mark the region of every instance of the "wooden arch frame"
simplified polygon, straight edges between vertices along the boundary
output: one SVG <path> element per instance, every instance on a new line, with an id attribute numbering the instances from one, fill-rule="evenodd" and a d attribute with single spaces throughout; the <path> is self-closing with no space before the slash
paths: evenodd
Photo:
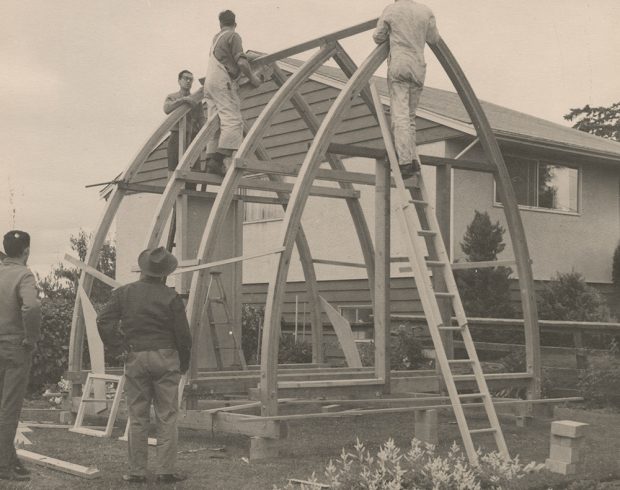
<path id="1" fill-rule="evenodd" d="M 279 328 L 288 268 L 294 244 L 298 249 L 312 305 L 313 349 L 315 362 L 320 362 L 322 325 L 317 283 L 309 245 L 301 225 L 301 217 L 324 154 L 333 170 L 344 171 L 343 162 L 328 150 L 339 123 L 355 95 L 359 93 L 373 112 L 368 86 L 371 77 L 387 56 L 387 45 L 378 46 L 357 69 L 337 40 L 372 29 L 377 24 L 374 20 L 253 60 L 254 66 L 262 66 L 280 87 L 248 132 L 233 164 L 221 182 L 191 171 L 192 164 L 197 161 L 215 127 L 214 121 L 208 121 L 187 149 L 168 182 L 155 214 L 145 246 L 152 247 L 160 243 L 176 198 L 186 181 L 221 184 L 201 239 L 197 258 L 201 264 L 209 263 L 235 191 L 241 184 L 244 167 L 237 164 L 249 160 L 255 153 L 259 160 L 268 161 L 270 156 L 260 142 L 278 111 L 290 100 L 315 137 L 300 170 L 287 203 L 281 238 L 282 246 L 274 256 L 274 266 L 269 284 L 262 349 L 260 388 L 261 411 L 263 416 L 276 416 L 278 407 L 277 361 Z M 531 266 L 524 231 L 515 197 L 499 146 L 480 104 L 466 78 L 444 41 L 440 41 L 431 48 L 453 83 L 472 121 L 487 159 L 495 175 L 499 195 L 505 211 L 517 265 L 525 324 L 527 371 L 531 377 L 530 396 L 536 398 L 540 393 L 540 362 L 538 324 Z M 321 123 L 297 90 L 330 56 L 334 58 L 349 79 Z M 371 237 L 363 212 L 350 182 L 338 182 L 349 209 L 361 247 L 371 287 L 374 280 L 374 251 Z M 189 109 L 180 107 L 170 115 L 148 140 L 118 181 L 122 184 L 128 182 L 171 128 L 182 120 Z M 113 219 L 125 194 L 122 185 L 117 185 L 110 195 L 87 258 L 87 266 L 96 267 L 98 255 Z M 200 309 L 206 294 L 204 269 L 193 272 L 187 311 L 190 324 L 194 327 L 199 323 Z M 69 371 L 81 370 L 84 329 L 80 314 L 80 299 L 78 295 L 72 326 Z M 321 48 L 288 79 L 273 62 L 317 47 Z M 89 294 L 93 278 L 83 271 L 79 285 Z M 282 182 L 282 177 L 269 175 L 271 182 Z"/>

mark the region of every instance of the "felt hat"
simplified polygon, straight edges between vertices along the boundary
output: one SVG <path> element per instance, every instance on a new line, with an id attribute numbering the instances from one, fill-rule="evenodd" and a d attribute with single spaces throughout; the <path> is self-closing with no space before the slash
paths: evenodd
<path id="1" fill-rule="evenodd" d="M 140 253 L 138 260 L 139 267 L 142 273 L 148 276 L 155 277 L 163 277 L 168 275 L 174 271 L 178 266 L 178 262 L 177 258 L 163 247 L 159 247 L 154 249 L 147 249 Z"/>

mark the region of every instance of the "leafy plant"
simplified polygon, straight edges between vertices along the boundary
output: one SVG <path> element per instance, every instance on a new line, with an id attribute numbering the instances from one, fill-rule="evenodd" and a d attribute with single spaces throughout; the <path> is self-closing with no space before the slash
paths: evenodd
<path id="1" fill-rule="evenodd" d="M 612 280 L 614 285 L 618 288 L 620 288 L 620 245 L 619 243 L 614 252 L 612 264 Z"/>
<path id="2" fill-rule="evenodd" d="M 512 272 L 511 268 L 501 267 L 458 270 L 455 277 L 463 303 L 464 308 L 468 316 L 479 317 L 512 318 L 516 315 L 510 297 L 510 276 Z M 466 262 L 494 261 L 504 249 L 503 237 L 505 230 L 498 222 L 492 223 L 488 214 L 475 211 L 475 217 L 468 227 L 461 243 L 461 249 L 466 255 Z"/>
<path id="3" fill-rule="evenodd" d="M 620 102 L 617 102 L 608 107 L 603 106 L 593 107 L 587 105 L 582 108 L 573 108 L 563 118 L 569 121 L 575 121 L 573 128 L 592 134 L 620 142 Z"/>
<path id="4" fill-rule="evenodd" d="M 603 297 L 596 289 L 588 285 L 582 275 L 576 271 L 567 273 L 558 273 L 554 279 L 545 286 L 544 290 L 539 293 L 538 300 L 538 310 L 540 319 L 575 321 L 596 321 L 605 322 L 610 320 L 610 312 Z"/>
<path id="5" fill-rule="evenodd" d="M 299 340 L 296 341 L 293 334 L 285 333 L 281 335 L 278 356 L 278 363 L 312 363 L 312 346 L 310 342 Z"/>
<path id="6" fill-rule="evenodd" d="M 503 457 L 496 452 L 486 454 L 478 450 L 479 465 L 471 465 L 455 443 L 445 458 L 435 454 L 435 447 L 413 438 L 410 448 L 405 452 L 396 446 L 394 440 L 390 439 L 381 446 L 374 457 L 358 439 L 351 454 L 343 449 L 339 459 L 330 462 L 324 472 L 330 488 L 340 490 L 368 489 L 385 490 L 417 489 L 448 490 L 509 489 L 519 479 L 530 473 L 539 471 L 545 466 L 534 462 L 522 466 L 517 457 L 513 459 Z M 301 486 L 307 490 L 318 488 L 318 482 L 314 474 L 306 486 Z M 294 488 L 289 484 L 288 489 Z"/>
<path id="7" fill-rule="evenodd" d="M 616 341 L 612 339 L 610 347 L 602 358 L 590 358 L 588 367 L 580 378 L 578 386 L 581 394 L 589 405 L 596 407 L 604 407 L 620 409 L 620 350 Z"/>
<path id="8" fill-rule="evenodd" d="M 398 329 L 391 334 L 390 339 L 390 366 L 392 370 L 406 370 L 419 368 L 429 364 L 429 360 L 423 357 L 422 352 L 422 345 L 419 339 L 415 335 L 412 330 L 404 325 L 400 325 Z M 364 366 L 374 366 L 374 343 L 371 342 L 358 345 L 361 360 Z"/>

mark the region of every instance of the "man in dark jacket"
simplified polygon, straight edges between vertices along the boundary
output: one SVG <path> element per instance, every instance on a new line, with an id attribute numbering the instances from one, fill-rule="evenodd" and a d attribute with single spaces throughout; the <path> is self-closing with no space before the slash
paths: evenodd
<path id="1" fill-rule="evenodd" d="M 41 310 L 33 274 L 26 266 L 30 250 L 30 237 L 28 233 L 14 229 L 4 236 L 3 243 L 6 255 L 0 264 L 0 449 L 0 480 L 29 480 L 29 471 L 18 461 L 14 445 L 14 440 L 24 397 L 28 383 L 33 349 L 40 336 Z"/>
<path id="2" fill-rule="evenodd" d="M 154 407 L 157 430 L 157 481 L 171 483 L 181 481 L 186 477 L 174 472 L 177 453 L 177 420 L 179 407 L 178 392 L 181 375 L 188 370 L 191 350 L 191 336 L 182 300 L 175 290 L 165 285 L 166 277 L 177 268 L 178 260 L 163 247 L 143 251 L 137 260 L 142 274 L 138 281 L 117 288 L 97 318 L 98 329 L 104 344 L 114 348 L 122 347 L 127 353 L 125 364 L 125 391 L 130 421 L 128 449 L 130 472 L 122 477 L 126 481 L 140 483 L 146 482 L 148 447 L 148 432 L 151 402 Z"/>

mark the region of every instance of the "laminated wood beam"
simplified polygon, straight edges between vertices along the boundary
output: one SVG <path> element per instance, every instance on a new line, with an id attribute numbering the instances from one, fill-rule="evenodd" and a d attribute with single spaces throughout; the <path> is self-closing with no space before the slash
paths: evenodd
<path id="1" fill-rule="evenodd" d="M 122 284 L 114 279 L 104 274 L 96 269 L 77 259 L 65 253 L 64 260 L 79 268 L 90 275 L 111 287 L 116 288 L 121 286 Z"/>
<path id="2" fill-rule="evenodd" d="M 313 262 L 317 264 L 323 264 L 328 265 L 345 267 L 360 268 L 366 268 L 366 264 L 341 261 L 330 260 L 320 259 L 313 259 Z"/>
<path id="3" fill-rule="evenodd" d="M 176 269 L 170 275 L 192 272 L 199 270 L 208 269 L 220 266 L 244 261 L 275 254 L 283 251 L 283 247 L 280 247 L 273 250 L 237 257 L 230 258 L 205 264 L 199 264 Z"/>
<path id="4" fill-rule="evenodd" d="M 377 18 L 375 18 L 345 29 L 340 30 L 296 45 L 270 54 L 260 56 L 250 62 L 254 66 L 269 64 L 284 58 L 293 56 L 300 53 L 322 46 L 329 42 L 332 42 L 364 32 L 375 28 L 377 23 Z"/>

